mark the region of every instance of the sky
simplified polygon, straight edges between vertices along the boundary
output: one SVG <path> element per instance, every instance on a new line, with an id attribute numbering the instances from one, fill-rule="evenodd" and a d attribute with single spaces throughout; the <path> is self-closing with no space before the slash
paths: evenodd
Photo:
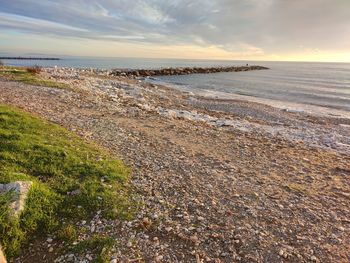
<path id="1" fill-rule="evenodd" d="M 289 61 L 321 61 L 350 62 L 350 0 L 168 0 L 39 0 L 0 0 L 0 54 L 35 54 L 116 57 L 181 58 L 202 59 L 282 60 Z"/>

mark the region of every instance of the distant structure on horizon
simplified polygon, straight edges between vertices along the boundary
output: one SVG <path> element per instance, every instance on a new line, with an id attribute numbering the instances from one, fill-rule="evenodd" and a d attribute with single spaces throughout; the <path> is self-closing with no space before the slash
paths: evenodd
<path id="1" fill-rule="evenodd" d="M 0 60 L 60 60 L 60 58 L 50 57 L 0 57 Z"/>

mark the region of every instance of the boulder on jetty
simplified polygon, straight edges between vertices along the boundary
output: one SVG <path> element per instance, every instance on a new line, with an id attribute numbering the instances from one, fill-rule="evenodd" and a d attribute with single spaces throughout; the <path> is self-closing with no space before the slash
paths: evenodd
<path id="1" fill-rule="evenodd" d="M 129 70 L 119 70 L 115 69 L 110 72 L 109 75 L 114 76 L 142 77 L 158 76 L 171 75 L 178 75 L 201 74 L 206 74 L 224 72 L 237 72 L 242 71 L 263 70 L 270 69 L 262 66 L 232 66 L 230 67 L 211 67 L 207 68 L 197 67 L 191 67 L 173 68 L 151 69 Z"/>

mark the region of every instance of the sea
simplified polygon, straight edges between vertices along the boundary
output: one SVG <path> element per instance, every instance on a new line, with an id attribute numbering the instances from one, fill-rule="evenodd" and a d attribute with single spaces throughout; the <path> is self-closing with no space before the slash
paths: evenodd
<path id="1" fill-rule="evenodd" d="M 350 116 L 350 63 L 326 63 L 302 62 L 243 61 L 213 60 L 167 59 L 133 58 L 107 58 L 85 57 L 62 57 L 59 61 L 38 60 L 2 60 L 6 65 L 21 66 L 37 65 L 47 67 L 59 66 L 81 68 L 122 69 L 151 69 L 173 67 L 195 67 L 228 66 L 255 65 L 266 66 L 270 70 L 206 74 L 198 74 L 175 76 L 167 76 L 151 77 L 148 81 L 169 86 L 198 95 L 216 98 L 231 99 L 241 99 L 264 103 L 274 106 L 297 111 L 313 111 L 327 113 L 331 115 Z"/>

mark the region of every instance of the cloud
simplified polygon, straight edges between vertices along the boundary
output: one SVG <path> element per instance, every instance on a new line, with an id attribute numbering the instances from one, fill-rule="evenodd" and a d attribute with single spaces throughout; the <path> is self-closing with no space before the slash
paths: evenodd
<path id="1" fill-rule="evenodd" d="M 102 0 L 98 1 L 88 0 L 40 0 L 0 0 L 0 26 L 2 30 L 10 30 L 64 38 L 97 39 L 103 39 L 107 41 L 128 42 L 162 45 L 194 45 L 200 47 L 216 47 L 233 53 L 259 56 L 263 56 L 267 53 L 297 52 L 299 50 L 350 49 L 350 0 L 319 0 L 297 1 L 263 0 L 176 0 L 169 1 L 159 0 Z"/>

